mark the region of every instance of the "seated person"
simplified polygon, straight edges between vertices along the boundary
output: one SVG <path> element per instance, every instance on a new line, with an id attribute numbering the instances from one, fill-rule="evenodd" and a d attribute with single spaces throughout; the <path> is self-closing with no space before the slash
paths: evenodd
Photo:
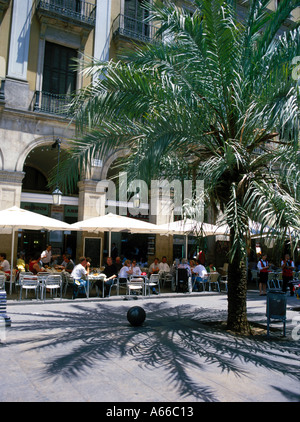
<path id="1" fill-rule="evenodd" d="M 184 268 L 188 270 L 188 276 L 191 276 L 191 269 L 187 262 L 187 259 L 184 259 L 184 258 L 180 261 L 182 262 L 178 265 L 178 269 L 184 269 Z"/>
<path id="2" fill-rule="evenodd" d="M 71 260 L 71 255 L 66 253 L 65 252 L 62 256 L 62 260 L 63 260 L 59 266 L 56 267 L 64 269 L 70 261 L 73 265 L 74 268 L 75 265 L 72 259 Z M 68 260 L 65 260 L 66 257 L 68 257 Z"/>
<path id="3" fill-rule="evenodd" d="M 18 255 L 18 260 L 17 258 L 16 266 L 19 272 L 25 272 L 26 268 L 26 264 L 24 258 L 25 257 L 24 253 L 21 253 L 21 251 Z"/>
<path id="4" fill-rule="evenodd" d="M 29 266 L 29 272 L 30 272 L 36 275 L 37 273 L 46 271 L 40 264 L 40 253 L 36 253 L 33 260 L 30 261 Z"/>
<path id="5" fill-rule="evenodd" d="M 59 267 L 63 269 L 67 272 L 71 273 L 73 271 L 74 267 L 75 266 L 73 261 L 71 260 L 71 256 L 67 254 L 68 255 L 64 255 L 64 260 L 63 265 L 59 266 Z"/>
<path id="6" fill-rule="evenodd" d="M 104 270 L 100 274 L 105 274 L 106 278 L 104 280 L 104 287 L 105 291 L 104 292 L 104 297 L 109 296 L 110 290 L 110 286 L 114 283 L 114 279 L 118 277 L 118 273 L 116 265 L 113 262 L 112 257 L 107 257 L 106 265 Z M 102 281 L 98 279 L 95 283 L 95 285 L 101 289 L 102 289 L 103 285 Z"/>
<path id="7" fill-rule="evenodd" d="M 119 283 L 122 284 L 126 284 L 129 275 L 132 275 L 131 262 L 130 260 L 125 260 L 124 265 L 121 269 L 119 273 Z"/>
<path id="8" fill-rule="evenodd" d="M 165 255 L 164 257 L 163 255 L 162 260 L 158 265 L 159 267 L 159 271 L 161 272 L 165 272 L 169 273 L 170 272 L 170 268 L 167 262 L 167 259 Z"/>
<path id="9" fill-rule="evenodd" d="M 149 277 L 152 274 L 158 274 L 160 270 L 159 265 L 159 259 L 157 258 L 155 258 L 153 263 L 150 265 L 149 270 Z"/>
<path id="10" fill-rule="evenodd" d="M 7 279 L 10 274 L 10 265 L 6 258 L 6 253 L 0 253 L 0 271 L 3 271 L 6 275 L 7 277 Z"/>
<path id="11" fill-rule="evenodd" d="M 216 272 L 216 268 L 214 267 L 213 263 L 211 263 L 207 266 L 209 267 L 206 267 L 206 271 L 209 272 Z"/>
<path id="12" fill-rule="evenodd" d="M 208 274 L 207 271 L 203 265 L 198 260 L 198 264 L 193 270 L 193 274 L 197 275 L 196 276 L 195 283 L 195 289 L 198 289 L 195 291 L 199 291 L 200 283 L 199 281 L 203 281 L 204 277 Z"/>
<path id="13" fill-rule="evenodd" d="M 133 259 L 131 268 L 132 270 L 132 275 L 135 276 L 140 276 L 141 274 L 141 270 L 139 266 L 137 264 L 136 260 L 134 260 Z"/>
<path id="14" fill-rule="evenodd" d="M 152 274 L 159 274 L 160 270 L 159 265 L 159 259 L 157 258 L 155 258 L 153 263 L 150 265 L 149 270 L 149 276 L 150 278 Z M 156 287 L 151 287 L 152 293 L 154 294 L 158 294 L 155 288 Z"/>
<path id="15" fill-rule="evenodd" d="M 123 265 L 121 261 L 121 259 L 118 255 L 115 260 L 115 265 L 117 269 L 118 274 L 121 269 Z"/>
<path id="16" fill-rule="evenodd" d="M 73 299 L 77 299 L 78 293 L 84 293 L 86 289 L 88 280 L 87 279 L 89 272 L 90 263 L 88 262 L 87 261 L 86 257 L 80 257 L 79 260 L 79 264 L 75 266 L 71 274 L 74 280 L 73 289 Z"/>

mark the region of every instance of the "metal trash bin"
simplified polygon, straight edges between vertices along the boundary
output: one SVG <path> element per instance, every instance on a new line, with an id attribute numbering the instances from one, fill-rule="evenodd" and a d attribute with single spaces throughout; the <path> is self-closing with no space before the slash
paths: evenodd
<path id="1" fill-rule="evenodd" d="M 267 308 L 266 312 L 267 318 L 267 336 L 269 336 L 269 330 L 270 320 L 272 319 L 283 320 L 283 335 L 286 336 L 286 313 L 287 297 L 286 293 L 278 290 L 271 290 L 267 292 Z"/>

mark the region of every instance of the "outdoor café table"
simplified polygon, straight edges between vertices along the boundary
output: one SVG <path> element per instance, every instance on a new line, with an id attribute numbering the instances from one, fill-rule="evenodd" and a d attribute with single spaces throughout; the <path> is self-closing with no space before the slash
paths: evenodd
<path id="1" fill-rule="evenodd" d="M 104 299 L 104 284 L 106 279 L 104 278 L 102 274 L 90 274 L 88 275 L 87 292 L 87 297 L 89 297 L 90 283 L 91 285 L 91 290 L 96 281 L 102 281 L 102 296 Z"/>

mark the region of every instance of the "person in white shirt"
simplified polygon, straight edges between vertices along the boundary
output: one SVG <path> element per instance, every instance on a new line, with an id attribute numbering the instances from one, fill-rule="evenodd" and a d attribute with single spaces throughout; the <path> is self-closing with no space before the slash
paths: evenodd
<path id="1" fill-rule="evenodd" d="M 141 274 L 141 270 L 139 266 L 137 266 L 137 263 L 135 259 L 134 261 L 133 259 L 131 268 L 132 272 L 132 275 L 135 276 L 140 276 Z"/>
<path id="2" fill-rule="evenodd" d="M 78 293 L 84 293 L 86 290 L 87 285 L 88 281 L 87 279 L 89 272 L 90 263 L 88 262 L 87 261 L 85 257 L 80 257 L 79 260 L 79 264 L 75 266 L 71 274 L 74 280 L 73 289 L 73 299 L 77 299 Z"/>
<path id="3" fill-rule="evenodd" d="M 6 253 L 0 253 L 0 271 L 6 272 L 7 276 L 10 275 L 10 265 L 6 258 Z"/>
<path id="4" fill-rule="evenodd" d="M 161 261 L 158 266 L 159 266 L 160 273 L 161 272 L 170 272 L 170 268 L 167 262 L 167 260 L 166 256 L 163 256 Z"/>
<path id="5" fill-rule="evenodd" d="M 155 258 L 153 263 L 150 265 L 149 270 L 149 277 L 152 274 L 158 274 L 160 269 L 159 268 L 159 259 L 157 258 Z"/>
<path id="6" fill-rule="evenodd" d="M 131 263 L 131 261 L 130 260 L 126 260 L 124 264 L 119 273 L 119 283 L 126 283 L 127 281 L 128 276 L 132 274 Z"/>
<path id="7" fill-rule="evenodd" d="M 195 283 L 195 289 L 196 287 L 199 292 L 199 290 L 200 285 L 199 281 L 203 281 L 204 277 L 208 274 L 206 269 L 198 260 L 198 265 L 192 269 L 193 274 L 197 275 L 196 276 Z"/>
<path id="8" fill-rule="evenodd" d="M 52 257 L 52 250 L 51 252 L 52 247 L 51 245 L 47 245 L 46 249 L 42 252 L 41 257 L 41 261 L 43 265 L 48 265 L 49 267 Z"/>
<path id="9" fill-rule="evenodd" d="M 266 289 L 267 285 L 269 268 L 269 264 L 267 260 L 267 256 L 268 255 L 264 254 L 260 257 L 262 258 L 258 261 L 257 268 L 259 272 L 259 287 L 260 295 L 266 295 Z"/>

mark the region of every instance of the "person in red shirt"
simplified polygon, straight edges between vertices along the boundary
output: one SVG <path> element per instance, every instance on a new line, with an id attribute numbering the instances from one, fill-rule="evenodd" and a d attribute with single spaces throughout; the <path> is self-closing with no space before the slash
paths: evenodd
<path id="1" fill-rule="evenodd" d="M 290 291 L 290 295 L 293 296 L 294 294 L 293 285 L 291 282 L 293 279 L 293 271 L 295 270 L 295 266 L 293 261 L 290 258 L 289 254 L 286 254 L 283 261 L 281 262 L 282 272 L 282 278 L 283 282 L 282 291 L 285 292 L 287 291 L 287 287 L 289 287 Z"/>

